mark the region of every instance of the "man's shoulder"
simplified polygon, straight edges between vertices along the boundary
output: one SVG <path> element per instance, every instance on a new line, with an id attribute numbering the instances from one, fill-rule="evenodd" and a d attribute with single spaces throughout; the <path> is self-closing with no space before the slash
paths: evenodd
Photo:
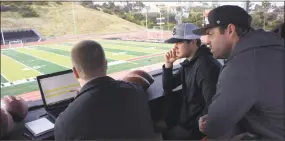
<path id="1" fill-rule="evenodd" d="M 243 76 L 254 77 L 254 71 L 257 64 L 256 64 L 255 60 L 254 50 L 249 50 L 245 52 L 235 56 L 228 60 L 227 61 L 223 67 L 220 73 L 220 79 L 226 79 L 230 77 L 235 77 L 235 78 Z"/>
<path id="2" fill-rule="evenodd" d="M 199 68 L 204 70 L 205 69 L 221 69 L 222 65 L 219 61 L 212 56 L 210 55 L 204 55 L 206 56 L 201 56 L 198 60 L 198 62 L 197 62 L 199 66 Z"/>
<path id="3" fill-rule="evenodd" d="M 143 91 L 141 87 L 138 85 L 134 83 L 128 82 L 121 80 L 116 80 L 117 82 L 117 86 L 116 84 L 115 88 L 120 89 L 127 89 L 135 91 Z"/>
<path id="4" fill-rule="evenodd" d="M 241 53 L 237 54 L 233 54 L 233 56 L 229 56 L 231 57 L 227 60 L 226 67 L 228 68 L 232 68 L 237 69 L 237 68 L 241 69 L 245 67 L 245 66 L 250 67 L 248 66 L 253 66 L 254 64 L 254 60 L 255 60 L 257 56 L 255 50 L 256 49 L 251 49 L 247 50 Z"/>

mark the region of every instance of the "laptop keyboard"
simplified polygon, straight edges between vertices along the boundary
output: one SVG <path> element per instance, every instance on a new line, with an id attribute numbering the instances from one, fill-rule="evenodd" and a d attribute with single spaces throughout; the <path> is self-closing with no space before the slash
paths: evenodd
<path id="1" fill-rule="evenodd" d="M 60 106 L 62 107 L 58 107 L 55 109 L 50 111 L 50 113 L 56 117 L 58 117 L 59 114 L 64 111 L 67 107 L 68 106 Z"/>
<path id="2" fill-rule="evenodd" d="M 56 117 L 58 117 L 58 115 L 63 111 L 51 111 L 50 113 Z"/>

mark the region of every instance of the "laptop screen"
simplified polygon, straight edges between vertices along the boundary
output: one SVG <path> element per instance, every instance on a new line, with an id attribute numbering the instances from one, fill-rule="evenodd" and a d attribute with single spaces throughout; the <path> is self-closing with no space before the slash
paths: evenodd
<path id="1" fill-rule="evenodd" d="M 71 70 L 67 71 L 66 71 L 50 74 L 37 77 L 40 88 L 41 86 L 42 97 L 46 104 L 47 105 L 51 105 L 55 103 L 57 103 L 61 101 L 67 100 L 76 96 L 77 94 L 77 92 L 76 91 L 70 92 L 79 88 L 80 88 L 80 85 L 78 81 L 75 77 Z"/>

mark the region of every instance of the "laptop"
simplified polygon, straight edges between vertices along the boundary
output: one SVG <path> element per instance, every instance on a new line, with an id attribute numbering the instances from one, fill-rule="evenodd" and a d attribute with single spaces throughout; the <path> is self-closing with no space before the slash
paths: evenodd
<path id="1" fill-rule="evenodd" d="M 37 80 L 41 95 L 44 104 L 45 110 L 46 110 L 48 115 L 54 120 L 58 117 L 58 115 L 66 109 L 69 104 L 73 101 L 77 94 L 77 92 L 71 90 L 75 90 L 81 87 L 78 81 L 75 77 L 72 70 L 70 69 L 71 70 L 67 70 L 43 75 L 37 76 Z"/>

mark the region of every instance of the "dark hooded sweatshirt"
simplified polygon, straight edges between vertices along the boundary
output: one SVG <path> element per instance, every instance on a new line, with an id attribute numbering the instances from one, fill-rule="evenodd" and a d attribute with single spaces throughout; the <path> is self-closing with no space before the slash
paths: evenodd
<path id="1" fill-rule="evenodd" d="M 150 114 L 147 95 L 143 89 L 133 84 L 116 80 L 110 77 L 106 76 L 91 80 L 82 87 L 79 94 L 73 102 L 69 105 L 65 111 L 60 114 L 55 123 L 55 131 L 54 129 L 55 140 L 92 140 L 101 139 L 110 140 L 114 139 L 116 140 L 121 139 L 125 140 L 130 139 L 151 139 L 155 138 L 154 130 Z"/>
<path id="2" fill-rule="evenodd" d="M 178 125 L 188 132 L 195 130 L 199 131 L 198 127 L 198 123 L 199 117 L 207 113 L 208 109 L 208 106 L 211 102 L 212 98 L 216 91 L 216 85 L 221 68 L 221 64 L 215 59 L 213 57 L 210 51 L 210 49 L 203 45 L 199 47 L 195 54 L 190 61 L 186 59 L 181 63 L 181 67 L 177 73 L 173 74 L 172 72 L 172 68 L 166 68 L 163 65 L 163 87 L 165 91 L 170 91 L 180 85 L 182 85 L 183 100 L 181 103 L 182 106 L 179 118 L 180 117 Z"/>
<path id="3" fill-rule="evenodd" d="M 231 138 L 235 131 L 247 132 L 255 134 L 261 139 L 281 139 L 281 140 L 285 138 L 285 106 L 284 102 L 285 90 L 285 54 L 284 39 L 282 39 L 271 32 L 266 32 L 262 30 L 253 30 L 240 39 L 236 45 L 230 57 L 229 57 L 220 74 L 217 86 L 217 93 L 214 97 L 212 103 L 209 107 L 208 114 L 208 120 L 205 126 L 205 134 L 210 138 L 216 139 L 221 138 Z"/>

